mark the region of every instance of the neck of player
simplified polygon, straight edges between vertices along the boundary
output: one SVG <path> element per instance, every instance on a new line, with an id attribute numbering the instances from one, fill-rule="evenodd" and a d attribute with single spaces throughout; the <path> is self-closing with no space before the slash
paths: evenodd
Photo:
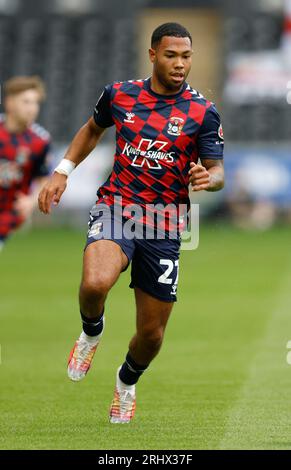
<path id="1" fill-rule="evenodd" d="M 154 73 L 151 77 L 150 84 L 152 91 L 153 91 L 158 94 L 163 95 L 175 95 L 181 91 L 184 85 L 184 81 L 181 86 L 175 90 L 167 88 L 166 86 L 161 83 L 155 75 Z"/>
<path id="2" fill-rule="evenodd" d="M 6 113 L 5 120 L 5 128 L 11 133 L 20 133 L 24 132 L 27 128 L 27 126 L 22 123 L 18 122 L 14 117 L 7 114 Z"/>

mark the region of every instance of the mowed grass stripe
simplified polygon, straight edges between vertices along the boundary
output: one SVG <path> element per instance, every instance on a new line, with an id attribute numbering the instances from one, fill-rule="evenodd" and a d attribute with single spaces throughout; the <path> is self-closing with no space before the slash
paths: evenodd
<path id="1" fill-rule="evenodd" d="M 210 226 L 202 229 L 199 249 L 194 252 L 183 252 L 181 258 L 180 283 L 178 291 L 179 301 L 175 306 L 170 320 L 162 350 L 138 385 L 138 398 L 136 418 L 128 427 L 113 426 L 108 423 L 108 411 L 113 393 L 116 367 L 123 361 L 129 340 L 134 331 L 135 309 L 133 294 L 128 288 L 130 270 L 122 275 L 108 297 L 106 308 L 106 330 L 92 368 L 85 380 L 79 384 L 73 384 L 66 378 L 66 362 L 69 351 L 80 331 L 77 292 L 80 278 L 84 234 L 67 230 L 36 230 L 30 233 L 16 234 L 0 257 L 1 278 L 0 291 L 2 362 L 0 369 L 1 390 L 0 413 L 0 448 L 47 449 L 217 449 L 224 434 L 228 413 L 233 406 L 246 377 L 257 347 L 257 340 L 264 334 L 266 322 L 274 309 L 276 294 L 286 268 L 286 252 L 289 247 L 289 232 L 275 229 L 267 234 L 243 233 L 228 227 Z"/>
<path id="2" fill-rule="evenodd" d="M 291 449 L 291 414 L 290 401 L 291 379 L 291 369 L 286 360 L 287 353 L 286 344 L 291 338 L 291 258 L 289 270 L 282 281 L 282 285 L 279 291 L 275 308 L 266 326 L 266 331 L 262 338 L 258 340 L 256 355 L 251 363 L 249 373 L 238 399 L 230 414 L 226 427 L 226 432 L 220 443 L 220 449 Z"/>

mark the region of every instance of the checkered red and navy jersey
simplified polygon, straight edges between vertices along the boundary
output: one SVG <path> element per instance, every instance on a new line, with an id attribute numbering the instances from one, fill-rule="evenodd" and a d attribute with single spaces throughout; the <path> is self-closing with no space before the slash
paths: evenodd
<path id="1" fill-rule="evenodd" d="M 132 80 L 107 85 L 97 103 L 94 112 L 94 119 L 97 125 L 104 128 L 116 125 L 116 149 L 113 168 L 111 174 L 97 192 L 98 197 L 108 204 L 112 204 L 114 196 L 122 196 L 122 205 L 137 203 L 143 207 L 149 204 L 172 204 L 176 206 L 189 203 L 188 191 L 190 162 L 197 162 L 198 158 L 223 159 L 223 134 L 220 118 L 214 104 L 206 99 L 198 92 L 185 83 L 181 91 L 175 95 L 168 96 L 155 93 L 151 88 L 150 78 L 143 80 Z"/>
<path id="2" fill-rule="evenodd" d="M 18 191 L 28 195 L 33 178 L 48 175 L 48 157 L 50 149 L 50 137 L 47 131 L 37 124 L 33 124 L 30 128 L 20 133 L 12 133 L 7 130 L 5 126 L 5 116 L 0 114 L 0 235 L 4 236 L 8 234 L 10 230 L 19 225 L 22 221 L 14 209 L 14 204 Z"/>

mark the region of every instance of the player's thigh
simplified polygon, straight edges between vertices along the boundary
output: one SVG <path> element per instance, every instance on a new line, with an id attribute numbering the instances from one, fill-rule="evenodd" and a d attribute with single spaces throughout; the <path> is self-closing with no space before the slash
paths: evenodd
<path id="1" fill-rule="evenodd" d="M 116 281 L 121 273 L 127 266 L 129 261 L 119 244 L 111 240 L 101 239 L 89 244 L 85 249 L 83 261 L 83 266 L 82 283 L 93 284 L 101 283 L 108 286 L 109 289 Z"/>
<path id="2" fill-rule="evenodd" d="M 141 289 L 142 288 L 135 287 L 134 289 L 135 295 L 137 316 L 136 320 L 137 324 L 137 331 L 141 331 L 145 330 L 152 331 L 159 329 L 163 331 L 165 328 L 172 310 L 174 302 L 167 302 L 156 298 Z"/>

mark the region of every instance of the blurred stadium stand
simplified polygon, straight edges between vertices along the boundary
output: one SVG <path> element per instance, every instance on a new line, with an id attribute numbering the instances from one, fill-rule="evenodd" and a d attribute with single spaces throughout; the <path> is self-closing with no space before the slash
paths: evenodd
<path id="1" fill-rule="evenodd" d="M 72 7 L 72 3 L 63 1 L 55 2 L 55 11 L 63 11 L 57 14 L 53 11 L 40 13 L 48 3 L 25 1 L 25 11 L 15 14 L 0 14 L 0 59 L 1 83 L 11 76 L 22 74 L 38 74 L 46 81 L 48 92 L 48 100 L 42 111 L 40 122 L 48 128 L 56 141 L 68 141 L 91 114 L 96 101 L 104 85 L 115 80 L 123 80 L 136 75 L 136 32 L 132 18 L 134 7 L 129 15 L 124 1 L 122 11 L 118 17 L 110 15 L 106 8 L 92 13 L 75 11 L 66 12 L 66 4 Z M 94 6 L 94 2 L 84 2 L 89 5 Z"/>
<path id="2" fill-rule="evenodd" d="M 282 6 L 284 0 L 246 1 L 242 3 L 235 0 L 220 2 L 216 0 L 203 1 L 199 0 L 141 0 L 133 2 L 127 0 L 122 2 L 105 0 L 80 2 L 73 0 L 55 0 L 51 2 L 30 0 L 22 1 L 0 0 L 0 77 L 2 82 L 11 76 L 19 74 L 39 74 L 46 81 L 48 89 L 48 100 L 42 111 L 40 122 L 49 129 L 56 141 L 68 141 L 91 113 L 96 100 L 104 85 L 115 80 L 134 78 L 138 76 L 137 49 L 138 28 L 136 18 L 142 8 L 178 8 L 200 7 L 220 9 L 223 14 L 223 48 L 221 55 L 227 65 L 228 58 L 235 59 L 239 53 L 249 53 L 280 50 L 284 14 Z M 230 86 L 226 90 L 223 109 L 224 119 L 227 123 L 227 138 L 233 141 L 241 141 L 274 140 L 274 126 L 279 120 L 281 123 L 277 139 L 290 139 L 291 119 L 289 110 L 284 99 L 258 103 L 250 98 L 240 103 L 236 102 L 236 92 L 230 79 Z M 225 66 L 224 72 L 226 80 L 230 74 Z"/>
<path id="3" fill-rule="evenodd" d="M 286 15 L 291 15 L 291 0 L 169 0 L 82 0 L 55 0 L 48 2 L 41 0 L 0 0 L 0 79 L 1 83 L 11 76 L 19 74 L 39 74 L 47 83 L 48 99 L 42 109 L 39 122 L 51 132 L 56 146 L 57 159 L 76 131 L 89 117 L 104 85 L 113 81 L 140 78 L 141 68 L 139 60 L 146 62 L 144 52 L 148 46 L 148 35 L 154 21 L 185 21 L 195 38 L 196 50 L 190 83 L 209 98 L 217 103 L 223 118 L 225 134 L 228 143 L 245 146 L 245 151 L 238 153 L 243 161 L 245 153 L 253 155 L 252 146 L 260 142 L 269 145 L 268 149 L 276 161 L 277 146 L 291 139 L 291 109 L 287 102 L 288 76 L 291 91 L 291 20 Z M 108 143 L 108 152 L 104 146 L 101 153 L 108 163 L 103 166 L 108 174 L 114 129 L 110 129 L 103 142 Z M 208 199 L 208 194 L 197 195 L 198 203 Z M 236 152 L 232 146 L 230 158 L 226 160 L 226 166 Z M 200 19 L 209 17 L 208 28 Z M 223 191 L 214 199 L 218 200 L 228 193 Z M 197 15 L 196 24 L 187 14 Z"/>
<path id="4" fill-rule="evenodd" d="M 290 69 L 285 53 L 291 57 L 291 49 L 284 51 L 283 44 L 285 15 L 284 4 L 286 6 L 289 0 L 266 0 L 265 2 L 257 0 L 240 3 L 238 9 L 238 2 L 226 2 L 230 8 L 225 8 L 224 33 L 224 47 L 226 63 L 225 77 L 224 110 L 224 118 L 227 123 L 227 137 L 232 141 L 254 142 L 258 141 L 278 143 L 290 140 L 291 132 L 291 114 L 287 102 L 287 84 L 291 77 Z"/>

